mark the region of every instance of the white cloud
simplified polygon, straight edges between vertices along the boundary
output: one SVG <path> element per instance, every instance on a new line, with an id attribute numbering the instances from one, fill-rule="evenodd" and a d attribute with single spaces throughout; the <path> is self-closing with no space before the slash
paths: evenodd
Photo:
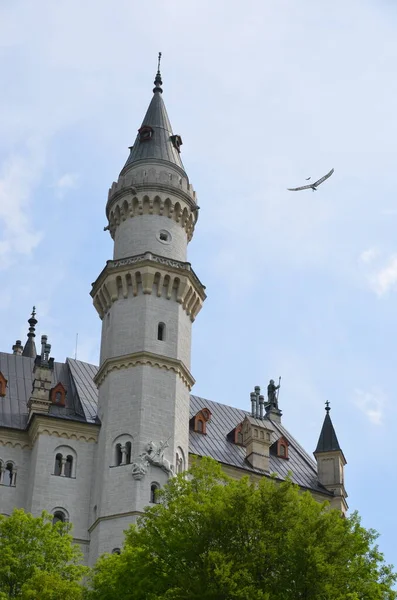
<path id="1" fill-rule="evenodd" d="M 67 173 L 63 175 L 56 181 L 55 187 L 62 190 L 65 189 L 71 189 L 76 187 L 78 180 L 78 178 L 77 174 L 73 173 Z"/>
<path id="2" fill-rule="evenodd" d="M 380 389 L 373 389 L 368 392 L 358 389 L 356 389 L 354 403 L 366 416 L 371 423 L 375 425 L 381 425 L 383 421 L 384 412 L 386 401 L 384 394 Z"/>
<path id="3" fill-rule="evenodd" d="M 57 180 L 53 186 L 56 190 L 57 194 L 59 198 L 63 198 L 68 190 L 75 189 L 78 185 L 79 176 L 75 173 L 66 173 Z"/>
<path id="4" fill-rule="evenodd" d="M 0 173 L 0 218 L 2 234 L 0 240 L 0 268 L 6 268 L 13 263 L 16 255 L 30 255 L 41 239 L 41 233 L 34 228 L 30 206 L 31 196 L 33 191 L 40 180 L 44 166 L 44 156 L 40 145 L 36 143 L 29 143 L 25 154 L 11 155 L 4 161 Z"/>
<path id="5" fill-rule="evenodd" d="M 372 286 L 374 290 L 380 297 L 384 295 L 391 290 L 396 287 L 397 283 L 397 255 L 392 255 L 389 259 L 387 264 L 370 277 L 370 281 Z"/>
<path id="6" fill-rule="evenodd" d="M 361 262 L 366 264 L 370 263 L 379 256 L 379 251 L 376 247 L 372 247 L 365 250 L 360 254 L 359 259 Z"/>

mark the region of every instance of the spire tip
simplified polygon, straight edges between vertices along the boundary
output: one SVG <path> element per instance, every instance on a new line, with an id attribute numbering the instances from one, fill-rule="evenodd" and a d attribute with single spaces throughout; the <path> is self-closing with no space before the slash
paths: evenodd
<path id="1" fill-rule="evenodd" d="M 160 66 L 162 54 L 163 53 L 159 52 L 158 57 L 158 67 L 156 75 L 154 82 L 155 88 L 153 89 L 153 93 L 159 92 L 162 93 L 162 80 L 160 70 Z"/>

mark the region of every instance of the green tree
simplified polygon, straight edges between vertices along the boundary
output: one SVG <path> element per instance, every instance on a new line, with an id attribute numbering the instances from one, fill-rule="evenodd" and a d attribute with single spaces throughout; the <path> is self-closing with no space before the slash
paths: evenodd
<path id="1" fill-rule="evenodd" d="M 52 524 L 52 515 L 44 512 L 41 517 L 35 517 L 19 509 L 15 509 L 10 517 L 0 516 L 0 600 L 16 598 L 24 600 L 78 600 L 81 596 L 80 580 L 88 572 L 87 568 L 81 565 L 82 554 L 79 549 L 72 541 L 70 524 L 59 522 Z"/>
<path id="2" fill-rule="evenodd" d="M 362 527 L 356 513 L 346 519 L 326 504 L 317 503 L 308 492 L 302 493 L 289 481 L 280 484 L 264 477 L 257 485 L 244 478 L 238 481 L 228 478 L 214 461 L 206 458 L 192 467 L 189 478 L 180 475 L 172 479 L 162 494 L 162 503 L 147 509 L 138 527 L 132 526 L 128 531 L 121 555 L 106 555 L 99 559 L 94 571 L 88 596 L 90 600 L 238 600 L 389 600 L 397 597 L 392 588 L 396 577 L 375 544 L 377 533 Z"/>

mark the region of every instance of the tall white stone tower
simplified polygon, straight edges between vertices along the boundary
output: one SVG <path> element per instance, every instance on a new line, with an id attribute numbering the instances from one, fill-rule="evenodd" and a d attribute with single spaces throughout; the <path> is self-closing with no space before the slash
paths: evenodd
<path id="1" fill-rule="evenodd" d="M 160 67 L 155 79 L 154 94 L 126 163 L 118 179 L 110 188 L 106 210 L 109 231 L 114 241 L 114 254 L 93 285 L 91 295 L 102 322 L 100 367 L 96 380 L 99 391 L 98 415 L 101 422 L 95 469 L 95 483 L 91 502 L 90 559 L 92 563 L 102 552 L 111 552 L 122 545 L 124 531 L 150 502 L 155 501 L 155 489 L 164 485 L 172 474 L 188 467 L 189 393 L 194 381 L 190 371 L 191 341 L 191 326 L 205 299 L 204 287 L 186 260 L 187 244 L 192 238 L 198 215 L 196 195 L 189 181 L 180 157 L 182 138 L 173 134 L 162 96 Z"/>

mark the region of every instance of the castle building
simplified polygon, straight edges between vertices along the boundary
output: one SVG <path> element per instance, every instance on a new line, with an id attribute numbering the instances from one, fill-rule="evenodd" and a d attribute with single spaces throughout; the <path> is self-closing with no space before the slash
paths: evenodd
<path id="1" fill-rule="evenodd" d="M 345 513 L 347 508 L 343 474 L 346 462 L 334 431 L 328 407 L 313 460 L 283 426 L 276 385 L 271 380 L 265 397 L 257 386 L 248 398 L 245 411 L 192 395 L 191 352 L 192 325 L 206 298 L 205 288 L 187 260 L 187 245 L 192 238 L 199 214 L 197 198 L 181 160 L 182 137 L 173 133 L 163 99 L 161 75 L 157 71 L 153 95 L 133 146 L 116 182 L 110 187 L 106 209 L 109 233 L 114 241 L 114 253 L 92 286 L 91 295 L 102 325 L 99 367 L 69 358 L 63 364 L 53 360 L 47 337 L 43 334 L 39 348 L 35 342 L 37 322 L 35 308 L 31 314 L 26 344 L 16 341 L 10 353 L 0 353 L 0 513 L 9 515 L 16 506 L 38 515 L 43 509 L 53 514 L 55 519 L 72 521 L 75 540 L 81 545 L 87 563 L 92 565 L 102 552 L 117 552 L 123 544 L 123 531 L 142 513 L 144 506 L 157 501 L 156 490 L 164 486 L 170 477 L 187 469 L 191 456 L 210 456 L 220 462 L 227 473 L 238 478 L 249 473 L 254 479 L 273 474 L 281 481 L 291 473 L 294 481 L 304 490 L 309 490 L 318 501 L 326 500 Z"/>

